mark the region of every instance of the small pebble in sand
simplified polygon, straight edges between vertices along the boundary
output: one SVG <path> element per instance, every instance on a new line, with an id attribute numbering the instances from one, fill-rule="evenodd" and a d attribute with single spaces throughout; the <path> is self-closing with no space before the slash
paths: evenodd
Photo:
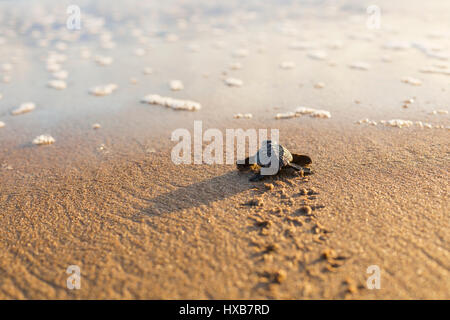
<path id="1" fill-rule="evenodd" d="M 243 81 L 239 79 L 235 78 L 229 78 L 225 79 L 225 82 L 228 86 L 233 87 L 241 87 L 243 85 Z"/>
<path id="2" fill-rule="evenodd" d="M 47 134 L 45 134 L 43 135 L 37 136 L 32 142 L 33 144 L 38 145 L 46 145 L 53 144 L 55 141 L 55 139 L 51 136 Z"/>
<path id="3" fill-rule="evenodd" d="M 404 83 L 410 84 L 416 86 L 420 86 L 422 83 L 423 82 L 419 79 L 411 77 L 404 77 L 400 80 Z"/>
<path id="4" fill-rule="evenodd" d="M 254 224 L 257 226 L 261 228 L 270 228 L 271 224 L 271 222 L 267 220 L 263 220 L 265 221 L 258 221 Z"/>
<path id="5" fill-rule="evenodd" d="M 14 109 L 11 113 L 13 115 L 18 115 L 30 112 L 34 110 L 36 106 L 35 105 L 34 103 L 30 102 L 25 102 L 27 103 L 22 103 L 18 108 Z"/>
<path id="6" fill-rule="evenodd" d="M 5 123 L 1 121 L 0 122 L 0 128 L 1 128 L 5 127 Z"/>
<path id="7" fill-rule="evenodd" d="M 344 282 L 344 283 L 347 287 L 347 293 L 352 294 L 356 293 L 358 291 L 358 287 L 357 286 L 353 280 L 349 278 L 347 278 Z"/>
<path id="8" fill-rule="evenodd" d="M 239 70 L 243 68 L 242 64 L 238 62 L 232 62 L 234 63 L 230 63 L 229 68 L 232 70 Z"/>
<path id="9" fill-rule="evenodd" d="M 362 62 L 355 62 L 351 64 L 348 66 L 352 69 L 361 70 L 366 71 L 370 69 L 370 65 L 368 63 Z"/>
<path id="10" fill-rule="evenodd" d="M 274 273 L 274 282 L 280 284 L 286 280 L 287 276 L 286 272 L 283 270 L 279 270 Z"/>
<path id="11" fill-rule="evenodd" d="M 151 75 L 153 73 L 153 69 L 149 67 L 145 67 L 147 68 L 144 68 L 143 73 L 146 75 Z"/>
<path id="12" fill-rule="evenodd" d="M 102 126 L 98 123 L 94 123 L 92 126 L 93 129 L 100 129 L 101 127 Z"/>
<path id="13" fill-rule="evenodd" d="M 201 109 L 200 103 L 188 100 L 175 99 L 168 97 L 164 97 L 154 94 L 150 94 L 141 99 L 141 103 L 155 104 L 165 106 L 174 110 L 196 111 Z"/>
<path id="14" fill-rule="evenodd" d="M 303 188 L 300 190 L 300 194 L 303 195 L 307 195 L 308 193 L 307 189 Z"/>
<path id="15" fill-rule="evenodd" d="M 321 255 L 322 258 L 326 260 L 332 260 L 336 258 L 337 256 L 336 252 L 333 249 L 327 248 L 325 249 L 324 249 Z"/>
<path id="16" fill-rule="evenodd" d="M 54 89 L 61 90 L 66 89 L 67 87 L 67 83 L 63 80 L 53 79 L 55 80 L 52 80 L 48 81 L 47 86 Z"/>
<path id="17" fill-rule="evenodd" d="M 319 89 L 326 87 L 324 86 L 326 85 L 322 82 L 317 82 L 314 86 L 314 88 Z"/>
<path id="18" fill-rule="evenodd" d="M 281 63 L 280 62 L 280 67 L 281 69 L 285 69 L 286 70 L 295 68 L 295 63 L 291 61 L 285 61 Z"/>
<path id="19" fill-rule="evenodd" d="M 274 189 L 274 185 L 273 184 L 265 183 L 264 185 L 267 190 L 273 190 Z"/>
<path id="20" fill-rule="evenodd" d="M 182 81 L 178 80 L 171 80 L 169 84 L 171 90 L 174 91 L 179 91 L 184 89 L 184 85 L 183 85 Z"/>
<path id="21" fill-rule="evenodd" d="M 96 96 L 105 96 L 110 94 L 117 90 L 118 86 L 115 84 L 108 84 L 106 85 L 95 86 L 89 90 L 89 93 Z"/>
<path id="22" fill-rule="evenodd" d="M 264 201 L 262 199 L 258 198 L 250 200 L 246 203 L 245 204 L 245 205 L 250 206 L 256 206 L 260 207 L 264 206 Z"/>
<path id="23" fill-rule="evenodd" d="M 267 245 L 264 251 L 266 253 L 278 252 L 279 250 L 279 246 L 275 243 L 273 244 L 271 244 Z"/>
<path id="24" fill-rule="evenodd" d="M 233 118 L 238 119 L 250 119 L 254 116 L 250 113 L 248 113 L 242 114 L 243 113 L 238 113 L 233 116 Z"/>

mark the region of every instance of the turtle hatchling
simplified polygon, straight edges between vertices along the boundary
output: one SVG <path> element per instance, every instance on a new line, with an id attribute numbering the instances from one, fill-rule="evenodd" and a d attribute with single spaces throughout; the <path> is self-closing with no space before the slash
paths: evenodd
<path id="1" fill-rule="evenodd" d="M 243 160 L 238 160 L 236 164 L 239 170 L 245 170 L 256 164 L 260 167 L 260 171 L 248 180 L 255 182 L 261 180 L 267 175 L 277 175 L 282 169 L 291 168 L 297 171 L 301 171 L 306 174 L 310 174 L 311 172 L 310 168 L 305 167 L 312 163 L 311 157 L 304 155 L 292 154 L 290 151 L 280 144 L 273 142 L 270 140 L 264 140 L 261 147 L 256 154 Z M 273 161 L 277 161 L 279 163 L 273 163 Z"/>

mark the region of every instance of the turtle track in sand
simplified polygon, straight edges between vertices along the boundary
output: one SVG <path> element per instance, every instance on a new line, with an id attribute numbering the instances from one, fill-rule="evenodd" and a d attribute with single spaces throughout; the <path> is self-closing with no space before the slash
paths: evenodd
<path id="1" fill-rule="evenodd" d="M 292 178 L 287 173 L 270 178 L 263 182 L 256 183 L 252 190 L 253 198 L 249 201 L 240 205 L 248 208 L 249 259 L 257 266 L 258 280 L 253 287 L 254 293 L 258 296 L 263 296 L 276 299 L 306 298 L 315 297 L 318 293 L 316 289 L 320 287 L 320 295 L 336 298 L 349 298 L 359 290 L 365 288 L 358 279 L 344 278 L 340 288 L 327 291 L 322 284 L 330 277 L 337 276 L 343 277 L 345 272 L 340 272 L 342 268 L 351 258 L 348 254 L 335 251 L 329 240 L 329 234 L 333 232 L 320 222 L 320 210 L 325 207 L 320 202 L 320 192 L 310 185 L 312 176 Z M 293 297 L 291 293 L 285 292 L 284 284 L 292 281 L 297 282 L 298 290 Z"/>

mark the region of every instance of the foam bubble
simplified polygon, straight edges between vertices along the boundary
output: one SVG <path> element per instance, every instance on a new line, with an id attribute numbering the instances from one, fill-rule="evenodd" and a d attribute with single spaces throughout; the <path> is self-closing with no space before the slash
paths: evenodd
<path id="1" fill-rule="evenodd" d="M 178 80 L 171 80 L 169 84 L 171 90 L 174 91 L 179 91 L 184 89 L 184 85 L 183 85 L 182 81 Z"/>
<path id="2" fill-rule="evenodd" d="M 403 77 L 401 80 L 402 82 L 416 86 L 420 86 L 422 83 L 423 82 L 419 79 L 411 77 Z"/>
<path id="3" fill-rule="evenodd" d="M 141 99 L 141 102 L 144 103 L 161 105 L 175 110 L 196 111 L 201 109 L 201 105 L 198 103 L 193 101 L 187 100 L 176 99 L 168 97 L 165 97 L 154 94 L 150 94 Z"/>
<path id="4" fill-rule="evenodd" d="M 36 137 L 32 142 L 33 144 L 38 145 L 46 145 L 53 144 L 55 141 L 55 139 L 51 136 L 47 134 L 43 134 Z"/>
<path id="5" fill-rule="evenodd" d="M 105 85 L 102 85 L 96 86 L 90 89 L 89 92 L 91 94 L 97 96 L 105 96 L 110 94 L 117 90 L 118 86 L 115 84 L 109 84 Z"/>
<path id="6" fill-rule="evenodd" d="M 233 117 L 236 119 L 250 119 L 254 116 L 250 113 L 241 114 L 243 113 L 241 113 L 237 113 L 239 114 L 235 114 Z"/>
<path id="7" fill-rule="evenodd" d="M 294 112 L 287 112 L 285 113 L 278 113 L 275 115 L 275 119 L 286 119 L 293 118 L 297 117 L 297 114 Z"/>
<path id="8" fill-rule="evenodd" d="M 36 106 L 35 105 L 34 103 L 30 102 L 25 102 L 27 103 L 22 103 L 19 107 L 13 110 L 12 110 L 11 114 L 14 115 L 18 115 L 30 112 L 34 110 Z"/>
<path id="9" fill-rule="evenodd" d="M 235 87 L 241 87 L 243 85 L 243 81 L 239 79 L 235 78 L 227 78 L 226 80 L 225 78 L 225 82 L 228 86 Z"/>
<path id="10" fill-rule="evenodd" d="M 66 82 L 62 80 L 55 79 L 53 80 L 48 81 L 47 86 L 51 88 L 57 89 L 58 90 L 62 90 L 67 88 L 67 86 Z"/>
<path id="11" fill-rule="evenodd" d="M 295 111 L 296 114 L 299 115 L 310 115 L 311 117 L 322 118 L 331 118 L 331 114 L 329 111 L 318 109 L 311 108 L 305 107 L 298 107 Z"/>

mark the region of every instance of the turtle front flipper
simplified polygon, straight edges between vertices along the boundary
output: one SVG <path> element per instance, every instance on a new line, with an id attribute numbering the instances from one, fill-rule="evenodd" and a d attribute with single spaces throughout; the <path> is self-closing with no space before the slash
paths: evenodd
<path id="1" fill-rule="evenodd" d="M 292 154 L 293 159 L 291 162 L 291 164 L 295 164 L 300 166 L 302 167 L 311 164 L 312 162 L 311 158 L 309 156 L 305 155 Z"/>
<path id="2" fill-rule="evenodd" d="M 294 163 L 290 163 L 285 167 L 288 167 L 300 172 L 301 172 L 302 175 L 310 175 L 312 172 L 310 168 L 300 166 Z"/>
<path id="3" fill-rule="evenodd" d="M 304 169 L 301 166 L 294 163 L 289 163 L 286 167 L 292 168 L 293 169 L 297 171 L 300 171 Z"/>

